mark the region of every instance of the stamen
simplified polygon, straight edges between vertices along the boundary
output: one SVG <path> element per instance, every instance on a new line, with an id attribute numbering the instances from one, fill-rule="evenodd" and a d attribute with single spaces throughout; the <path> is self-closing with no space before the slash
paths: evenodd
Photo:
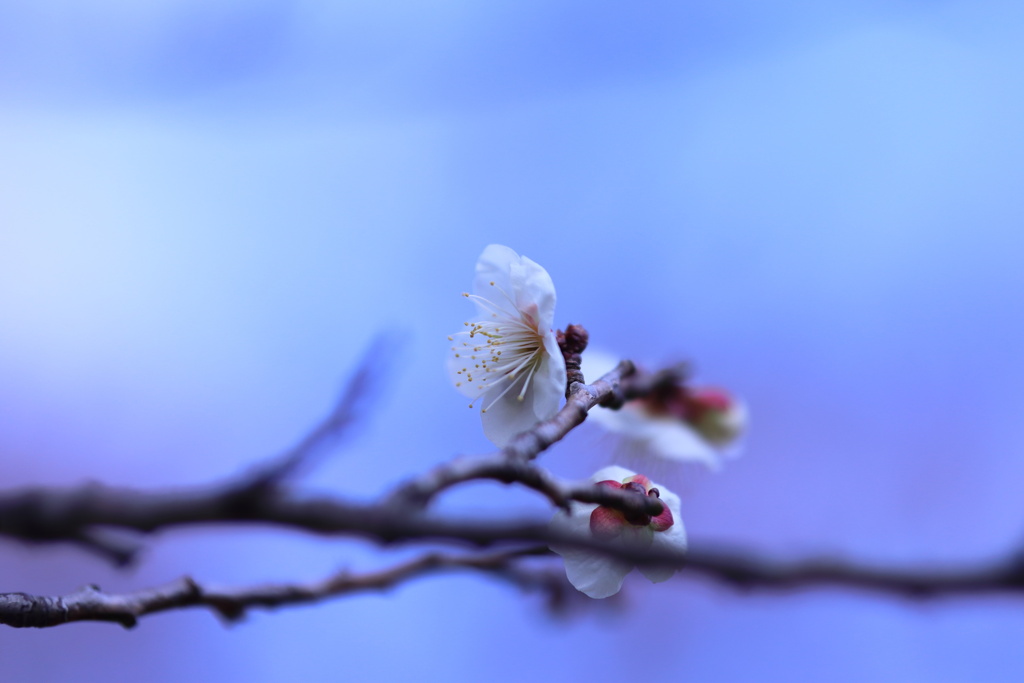
<path id="1" fill-rule="evenodd" d="M 490 408 L 509 392 L 513 388 L 517 382 L 517 378 L 512 378 L 508 386 L 484 408 L 483 407 L 482 412 L 486 412 Z"/>
<path id="2" fill-rule="evenodd" d="M 536 363 L 531 366 L 530 371 L 526 378 L 523 388 L 517 398 L 520 401 L 524 400 L 527 389 L 534 373 L 537 367 Z"/>

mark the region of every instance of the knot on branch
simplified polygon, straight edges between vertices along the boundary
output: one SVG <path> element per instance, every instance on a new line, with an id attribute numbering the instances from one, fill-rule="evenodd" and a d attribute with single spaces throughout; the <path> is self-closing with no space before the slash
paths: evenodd
<path id="1" fill-rule="evenodd" d="M 569 324 L 565 331 L 557 330 L 556 339 L 565 361 L 567 374 L 566 397 L 570 394 L 571 388 L 574 383 L 586 383 L 581 370 L 581 354 L 586 349 L 589 339 L 589 334 L 583 326 L 574 324 Z"/>

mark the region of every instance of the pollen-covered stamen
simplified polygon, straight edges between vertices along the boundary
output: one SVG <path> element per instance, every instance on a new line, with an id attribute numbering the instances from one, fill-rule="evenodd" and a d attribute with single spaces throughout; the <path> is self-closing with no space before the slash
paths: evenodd
<path id="1" fill-rule="evenodd" d="M 464 376 L 478 393 L 470 404 L 471 408 L 482 396 L 498 391 L 481 410 L 485 412 L 522 382 L 516 399 L 524 400 L 545 351 L 543 334 L 538 331 L 533 317 L 515 308 L 514 302 L 501 288 L 494 286 L 513 307 L 512 311 L 485 297 L 463 293 L 465 297 L 472 299 L 497 319 L 464 323 L 469 329 L 457 334 L 462 335 L 461 345 L 452 348 L 455 357 L 465 361 L 465 366 L 456 371 L 456 375 Z"/>

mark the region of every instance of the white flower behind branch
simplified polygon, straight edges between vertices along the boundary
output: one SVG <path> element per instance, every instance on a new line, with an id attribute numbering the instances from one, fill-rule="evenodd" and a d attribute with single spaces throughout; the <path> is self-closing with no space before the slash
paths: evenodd
<path id="1" fill-rule="evenodd" d="M 637 400 L 630 401 L 617 410 L 598 408 L 590 411 L 588 421 L 599 425 L 619 438 L 618 449 L 629 458 L 699 463 L 716 470 L 724 457 L 735 455 L 739 450 L 737 445 L 747 426 L 748 416 L 745 404 L 722 389 L 706 387 L 672 386 Z M 589 349 L 582 356 L 582 370 L 587 381 L 592 381 L 617 364 L 619 360 L 601 351 Z"/>
<path id="2" fill-rule="evenodd" d="M 450 379 L 459 391 L 471 399 L 470 408 L 479 404 L 485 436 L 499 446 L 504 446 L 512 437 L 553 416 L 558 410 L 567 385 L 565 364 L 552 329 L 556 296 L 553 283 L 547 271 L 536 263 L 505 246 L 489 245 L 478 259 L 472 294 L 463 294 L 476 304 L 480 320 L 464 322 L 464 330 L 448 338 L 452 343 L 447 366 Z"/>
<path id="3" fill-rule="evenodd" d="M 685 529 L 681 520 L 679 498 L 662 486 L 654 484 L 648 477 L 617 466 L 600 469 L 590 480 L 596 483 L 613 488 L 630 490 L 649 496 L 658 497 L 664 505 L 663 512 L 655 516 L 638 513 L 630 514 L 613 508 L 591 504 L 574 504 L 570 512 L 559 511 L 552 520 L 551 528 L 559 532 L 600 539 L 629 547 L 644 548 L 680 553 L 685 552 L 687 544 Z M 626 575 L 634 568 L 630 562 L 608 557 L 595 550 L 556 545 L 550 548 L 563 557 L 567 578 L 574 587 L 592 598 L 606 598 L 618 592 Z M 672 577 L 677 571 L 673 567 L 639 566 L 639 571 L 652 582 L 662 582 Z"/>

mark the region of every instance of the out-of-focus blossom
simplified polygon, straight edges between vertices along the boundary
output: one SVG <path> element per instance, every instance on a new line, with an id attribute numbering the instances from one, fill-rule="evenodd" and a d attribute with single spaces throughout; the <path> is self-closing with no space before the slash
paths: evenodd
<path id="1" fill-rule="evenodd" d="M 735 454 L 737 442 L 747 425 L 747 410 L 745 405 L 726 391 L 718 388 L 676 385 L 664 388 L 644 398 L 630 401 L 617 411 L 596 407 L 589 412 L 588 420 L 619 436 L 621 442 L 618 447 L 627 455 L 641 458 L 648 457 L 677 462 L 699 462 L 713 469 L 719 466 L 723 456 Z M 582 355 L 582 370 L 587 381 L 594 381 L 614 367 L 618 360 L 602 352 L 589 349 Z"/>
<path id="2" fill-rule="evenodd" d="M 484 434 L 498 446 L 504 446 L 513 436 L 554 415 L 558 409 L 566 387 L 566 367 L 552 328 L 556 296 L 552 279 L 543 267 L 505 246 L 489 244 L 478 259 L 472 294 L 463 294 L 476 304 L 481 321 L 463 323 L 466 329 L 448 338 L 452 344 L 447 366 L 451 381 L 459 391 L 472 399 L 470 407 L 480 401 Z"/>
<path id="3" fill-rule="evenodd" d="M 610 466 L 599 471 L 590 479 L 599 485 L 630 490 L 650 496 L 658 496 L 664 505 L 662 513 L 656 516 L 640 514 L 631 515 L 615 509 L 594 504 L 573 504 L 571 512 L 559 511 L 552 520 L 551 528 L 560 532 L 606 540 L 628 546 L 682 553 L 686 548 L 686 533 L 681 520 L 678 497 L 645 476 L 617 466 Z M 605 598 L 618 592 L 626 575 L 634 568 L 632 564 L 618 559 L 609 558 L 593 550 L 554 545 L 550 548 L 563 557 L 567 578 L 575 588 L 593 598 Z M 639 571 L 652 582 L 662 582 L 672 577 L 677 571 L 670 567 L 640 566 Z"/>

